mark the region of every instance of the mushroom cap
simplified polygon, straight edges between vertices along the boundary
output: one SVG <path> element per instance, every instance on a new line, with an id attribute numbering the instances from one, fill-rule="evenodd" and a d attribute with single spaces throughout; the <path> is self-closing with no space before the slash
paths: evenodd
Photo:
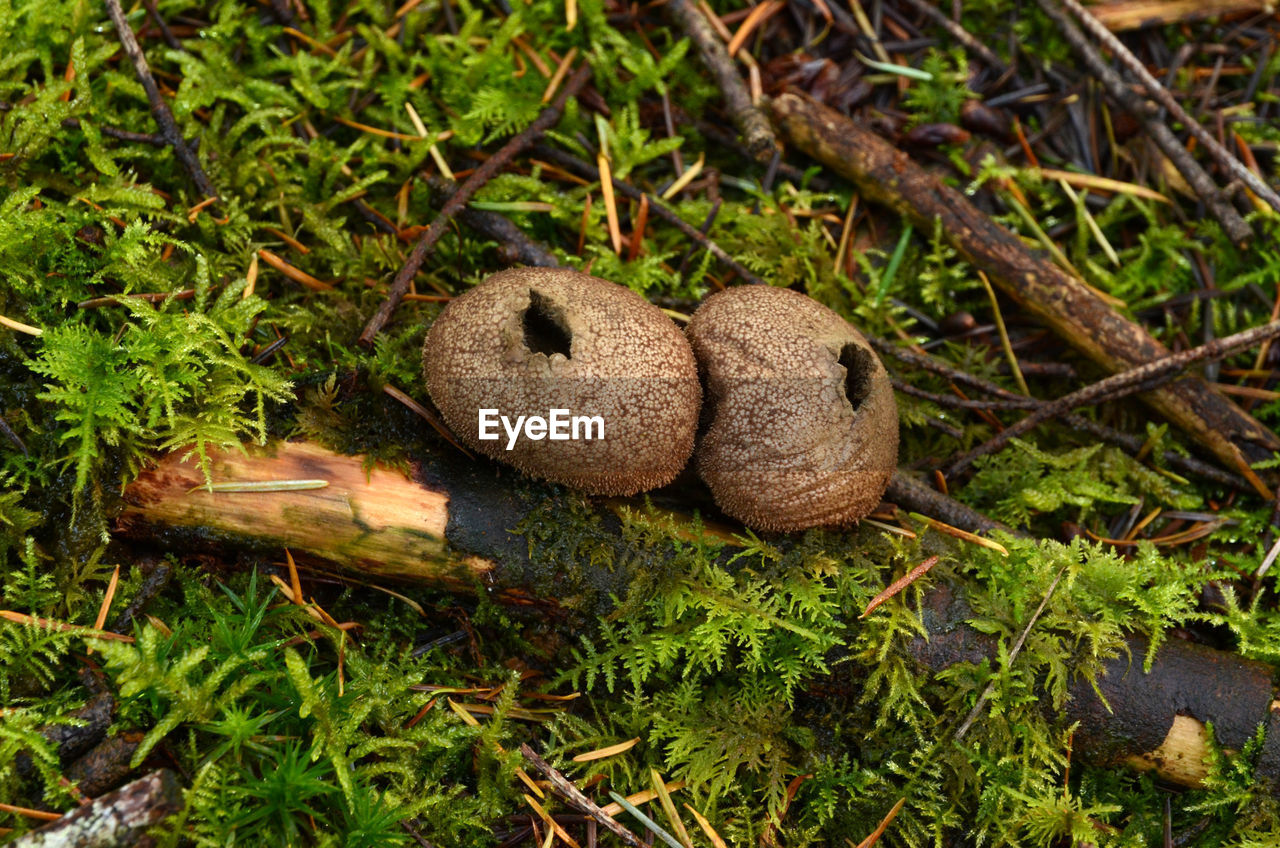
<path id="1" fill-rule="evenodd" d="M 696 468 L 722 510 L 751 527 L 770 531 L 790 531 L 822 526 L 848 526 L 875 509 L 897 467 L 898 415 L 887 372 L 864 337 L 843 318 L 802 293 L 768 286 L 742 286 L 714 294 L 696 311 L 685 330 L 706 381 L 708 425 L 697 446 Z"/>
<path id="2" fill-rule="evenodd" d="M 432 325 L 423 347 L 424 369 L 429 393 L 449 427 L 470 447 L 530 474 L 595 494 L 627 495 L 669 483 L 686 464 L 694 446 L 701 396 L 696 363 L 681 330 L 662 311 L 625 287 L 574 270 L 526 267 L 499 272 L 450 302 Z M 588 438 L 531 440 L 522 433 L 510 451 L 504 425 L 498 424 L 499 440 L 479 440 L 479 409 L 495 409 L 515 426 L 518 415 L 548 417 L 553 409 L 567 410 L 566 415 L 603 418 L 604 438 Z"/>

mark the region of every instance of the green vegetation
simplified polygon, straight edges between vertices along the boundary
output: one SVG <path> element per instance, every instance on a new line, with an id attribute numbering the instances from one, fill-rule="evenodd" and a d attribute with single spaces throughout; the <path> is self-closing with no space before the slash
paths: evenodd
<path id="1" fill-rule="evenodd" d="M 396 587 L 406 598 L 304 575 L 326 617 L 285 601 L 269 577 L 285 559 L 134 550 L 109 535 L 120 492 L 148 456 L 301 435 L 392 462 L 443 441 L 380 389 L 390 384 L 425 402 L 418 349 L 438 303 L 406 301 L 370 352 L 354 342 L 409 248 L 384 228 L 427 224 L 434 214 L 423 173 L 467 169 L 538 114 L 548 82 L 535 65 L 574 51 L 592 64 L 608 117 L 573 102 L 547 141 L 589 159 L 605 149 L 616 175 L 656 191 L 672 180 L 671 152 L 718 170 L 723 204 L 708 234 L 730 254 L 777 285 L 799 287 L 878 336 L 922 333 L 915 316 L 992 315 L 985 287 L 935 232 L 912 231 L 894 273 L 884 273 L 904 225 L 882 211 L 848 264 L 833 261 L 850 190 L 799 176 L 764 188 L 764 168 L 709 140 L 693 121 L 720 100 L 689 44 L 665 26 L 618 24 L 597 0 L 580 0 L 572 31 L 560 2 L 454 3 L 452 33 L 439 1 L 309 0 L 290 34 L 263 4 L 158 0 L 158 15 L 177 29 L 182 49 L 166 47 L 141 4 L 129 16 L 185 136 L 194 140 L 220 200 L 206 209 L 170 148 L 116 138 L 114 131 L 155 132 L 147 101 L 100 5 L 86 0 L 0 0 L 0 315 L 43 330 L 39 337 L 0 328 L 0 414 L 15 440 L 0 439 L 0 608 L 91 628 L 115 567 L 122 571 L 108 623 L 143 589 L 142 560 L 166 559 L 175 576 L 119 643 L 0 618 L 0 802 L 63 811 L 76 805 L 45 727 L 79 723 L 72 714 L 91 697 L 82 669 L 119 699 L 111 735 L 141 734 L 131 765 L 177 769 L 187 787 L 186 810 L 163 827 L 162 845 L 414 845 L 402 821 L 435 845 L 496 845 L 528 822 L 518 745 L 527 741 L 580 784 L 598 773 L 621 795 L 650 788 L 652 768 L 687 785 L 673 797 L 696 843 L 707 845 L 682 804 L 693 806 L 733 845 L 858 845 L 901 797 L 907 800 L 881 845 L 1160 845 L 1165 794 L 1153 777 L 1070 761 L 1071 728 L 1052 719 L 1072 679 L 1091 679 L 1132 633 L 1151 638 L 1150 664 L 1171 628 L 1196 627 L 1247 657 L 1280 663 L 1273 570 L 1253 596 L 1246 577 L 1259 565 L 1273 504 L 1172 473 L 1161 457 L 1190 448 L 1131 401 L 1087 413 L 1150 439 L 1142 460 L 1053 422 L 987 459 L 954 497 L 1041 539 L 999 535 L 1008 557 L 902 519 L 914 539 L 869 523 L 852 532 L 691 543 L 656 511 L 635 508 L 610 530 L 584 500 L 530 483 L 562 523 L 522 526 L 535 566 L 612 569 L 620 531 L 636 579 L 610 612 L 574 610 L 558 621 L 419 587 Z M 1168 340 L 1207 323 L 1216 337 L 1267 321 L 1280 268 L 1275 221 L 1257 215 L 1258 245 L 1242 251 L 1180 206 L 1123 194 L 1087 213 L 1054 183 L 990 157 L 964 165 L 997 198 L 1024 197 L 1041 229 L 1077 222 L 1061 246 L 1079 272 Z M 479 193 L 564 262 L 627 285 L 665 307 L 687 314 L 722 276 L 704 251 L 674 275 L 690 243 L 651 216 L 641 256 L 628 262 L 612 249 L 600 190 L 527 157 Z M 1277 825 L 1275 802 L 1252 783 L 1252 750 L 1215 754 L 1207 784 L 1174 800 L 1175 829 L 1198 828 L 1192 845 L 1267 846 Z M 978 629 L 996 639 L 996 653 L 931 677 L 909 659 L 926 589 L 963 586 Z M 928 467 L 993 435 L 984 419 L 900 393 L 904 466 Z M 1105 536 L 1115 516 L 1156 510 L 1213 510 L 1223 521 L 1193 545 L 1112 547 L 1061 531 L 1065 523 Z M 416 280 L 418 292 L 459 293 L 502 265 L 495 246 L 461 226 L 445 237 Z M 970 92 L 965 56 L 946 47 L 919 54 L 933 81 L 907 82 L 909 123 L 954 121 Z M 1017 391 L 1002 357 L 974 340 L 952 339 L 932 351 L 953 365 Z M 1005 43 L 1013 3 L 965 3 L 964 26 Z M 1070 61 L 1066 46 L 1024 8 L 1015 33 L 1050 62 Z M 1049 398 L 1099 375 L 1087 361 L 1061 354 L 1081 375 L 1035 377 L 1032 391 Z M 937 567 L 864 619 L 861 611 L 889 583 L 934 554 Z M 681 194 L 671 206 L 696 227 L 713 207 L 705 187 Z M 1160 308 L 1200 289 L 1193 253 L 1213 267 L 1220 297 Z M 258 256 L 265 249 L 330 287 L 304 288 Z M 574 755 L 637 737 L 639 744 L 608 759 L 575 764 Z M 991 699 L 962 743 L 954 732 L 990 683 Z M 32 819 L 0 811 L 0 840 L 29 831 Z M 661 95 L 681 110 L 675 139 L 661 127 Z M 1280 424 L 1280 400 L 1262 400 L 1251 411 L 1268 426 Z M 946 379 L 912 371 L 911 384 L 942 396 Z M 1275 125 L 1236 124 L 1248 140 L 1275 140 Z M 1045 597 L 1049 599 L 1016 660 L 1010 649 Z M 1036 234 L 1007 205 L 999 220 L 1034 241 Z M 1208 585 L 1222 586 L 1222 603 L 1202 603 Z M 482 706 L 467 723 L 450 703 Z M 1274 57 L 1262 77 L 1266 91 L 1280 66 Z M 1227 364 L 1252 369 L 1252 352 Z"/>

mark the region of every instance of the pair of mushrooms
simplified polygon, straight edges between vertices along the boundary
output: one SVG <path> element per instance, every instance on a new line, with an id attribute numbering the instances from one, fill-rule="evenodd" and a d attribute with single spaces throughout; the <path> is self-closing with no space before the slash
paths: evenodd
<path id="1" fill-rule="evenodd" d="M 801 293 L 763 286 L 738 287 L 714 294 L 696 311 L 683 334 L 663 312 L 625 287 L 568 269 L 520 268 L 499 272 L 449 304 L 433 324 L 423 348 L 428 391 L 449 426 L 470 447 L 532 475 L 601 495 L 628 495 L 670 483 L 685 466 L 697 442 L 696 469 L 725 513 L 756 529 L 778 532 L 852 524 L 876 507 L 896 467 L 898 432 L 897 410 L 887 373 L 862 335 L 840 316 Z M 555 411 L 603 422 L 603 438 L 563 437 L 551 440 L 544 426 L 519 433 L 519 421 Z M 481 410 L 489 410 L 485 436 L 481 438 Z M 508 419 L 495 428 L 497 413 Z"/>

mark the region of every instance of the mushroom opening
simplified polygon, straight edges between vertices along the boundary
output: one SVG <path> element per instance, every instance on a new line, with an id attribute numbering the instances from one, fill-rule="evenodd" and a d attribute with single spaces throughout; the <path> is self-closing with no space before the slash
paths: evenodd
<path id="1" fill-rule="evenodd" d="M 549 356 L 558 353 L 567 358 L 571 357 L 572 332 L 565 326 L 563 312 L 532 288 L 529 293 L 530 302 L 522 317 L 523 339 L 525 347 L 532 353 L 541 353 Z"/>
<path id="2" fill-rule="evenodd" d="M 867 350 L 855 344 L 845 344 L 841 349 L 837 361 L 846 371 L 844 382 L 845 394 L 855 412 L 870 392 L 875 364 L 874 356 Z"/>

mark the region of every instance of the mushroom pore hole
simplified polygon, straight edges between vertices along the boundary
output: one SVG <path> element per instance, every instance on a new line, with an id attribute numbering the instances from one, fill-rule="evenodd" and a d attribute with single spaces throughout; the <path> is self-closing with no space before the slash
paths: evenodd
<path id="1" fill-rule="evenodd" d="M 523 340 L 527 349 L 533 353 L 541 353 L 549 356 L 558 353 L 566 358 L 570 358 L 572 337 L 570 330 L 565 326 L 563 312 L 536 291 L 529 290 L 530 302 L 522 317 Z"/>
<path id="2" fill-rule="evenodd" d="M 870 392 L 872 374 L 874 370 L 874 360 L 870 352 L 850 342 L 841 348 L 837 361 L 846 371 L 844 382 L 845 394 L 855 412 Z"/>

